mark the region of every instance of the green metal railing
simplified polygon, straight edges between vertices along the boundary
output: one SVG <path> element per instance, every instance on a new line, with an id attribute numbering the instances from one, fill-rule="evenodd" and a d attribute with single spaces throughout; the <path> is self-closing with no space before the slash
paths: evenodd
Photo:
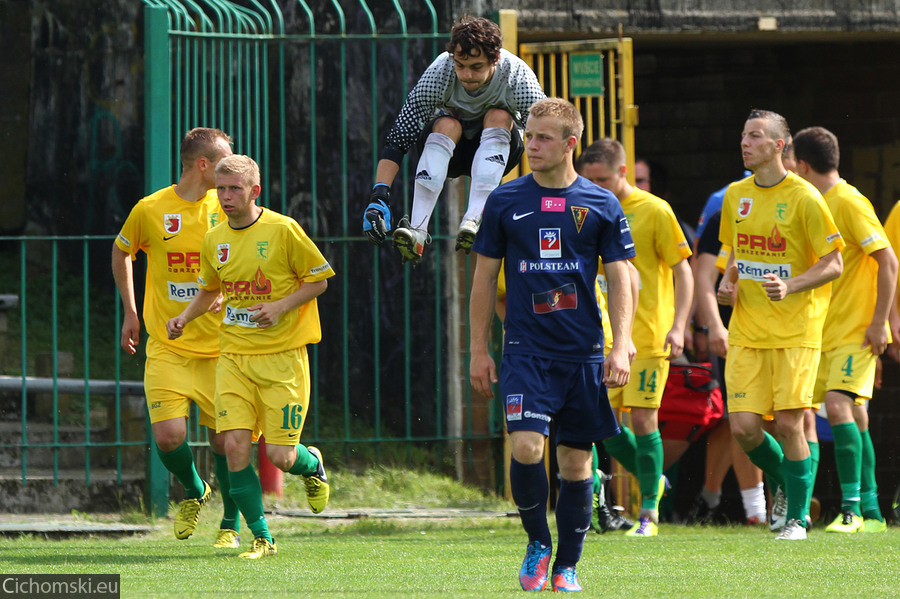
<path id="1" fill-rule="evenodd" d="M 467 376 L 465 306 L 473 263 L 452 249 L 450 204 L 466 200 L 453 194 L 441 202 L 432 222 L 434 241 L 419 267 L 402 266 L 390 243 L 376 249 L 361 234 L 361 215 L 373 181 L 380 144 L 412 85 L 447 41 L 431 0 L 377 2 L 332 0 L 314 11 L 308 4 L 255 0 L 145 0 L 145 191 L 149 193 L 176 181 L 180 172 L 177 149 L 186 130 L 196 126 L 220 127 L 233 137 L 236 152 L 252 155 L 262 167 L 263 204 L 297 219 L 338 272 L 319 301 L 324 339 L 311 349 L 312 397 L 303 442 L 314 443 L 348 463 L 354 461 L 397 461 L 439 469 L 498 488 L 503 484 L 498 469 L 503 423 L 489 401 L 471 396 Z M 86 485 L 101 468 L 110 468 L 118 479 L 147 470 L 150 509 L 165 512 L 169 477 L 148 445 L 149 426 L 136 433 L 126 423 L 137 404 L 130 396 L 141 394 L 142 358 L 125 355 L 119 346 L 121 306 L 108 266 L 115 230 L 108 236 L 3 238 L 17 246 L 7 276 L 20 280 L 20 305 L 6 338 L 22 343 L 18 364 L 3 364 L 0 388 L 20 394 L 15 434 L 0 436 L 0 449 L 18 452 L 24 484 L 37 473 L 34 456 L 48 453 L 50 474 L 56 483 L 69 472 L 60 461 L 78 451 Z M 415 166 L 406 161 L 393 187 L 395 220 L 409 211 Z M 62 354 L 74 355 L 73 373 L 61 373 L 57 359 Z M 49 398 L 45 415 L 36 411 L 37 385 Z M 36 373 L 38 353 L 53 356 L 47 372 Z M 206 439 L 202 429 L 191 426 L 191 443 L 200 448 Z M 66 426 L 84 429 L 77 440 L 64 439 Z M 52 429 L 47 439 L 38 440 L 31 434 L 44 425 Z M 73 284 L 82 285 L 76 302 L 70 288 Z M 139 260 L 134 279 L 142 286 Z"/>

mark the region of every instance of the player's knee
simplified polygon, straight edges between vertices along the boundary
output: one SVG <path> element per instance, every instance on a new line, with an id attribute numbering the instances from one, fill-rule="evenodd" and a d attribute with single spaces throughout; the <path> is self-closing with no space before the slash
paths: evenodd
<path id="1" fill-rule="evenodd" d="M 440 133 L 456 141 L 458 141 L 462 135 L 462 127 L 460 122 L 456 118 L 448 116 L 443 116 L 436 119 L 432 127 L 432 132 L 436 133 Z"/>
<path id="2" fill-rule="evenodd" d="M 483 120 L 483 125 L 485 128 L 492 127 L 501 127 L 510 130 L 513 124 L 513 118 L 510 112 L 501 108 L 492 108 L 487 111 Z"/>

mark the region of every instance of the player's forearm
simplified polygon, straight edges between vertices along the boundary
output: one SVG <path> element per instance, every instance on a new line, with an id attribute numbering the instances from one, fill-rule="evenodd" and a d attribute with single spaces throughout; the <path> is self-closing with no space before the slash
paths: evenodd
<path id="1" fill-rule="evenodd" d="M 126 313 L 136 315 L 137 313 L 135 296 L 134 295 L 133 272 L 131 261 L 131 256 L 114 245 L 113 247 L 111 264 L 113 276 Z"/>
<path id="2" fill-rule="evenodd" d="M 492 262 L 479 255 L 473 280 L 469 306 L 470 344 L 470 354 L 475 355 L 488 352 L 490 338 L 490 326 L 496 305 L 497 285 L 499 268 L 494 270 Z"/>
<path id="3" fill-rule="evenodd" d="M 327 289 L 327 280 L 319 280 L 321 281 L 307 282 L 302 283 L 298 289 L 281 300 L 278 301 L 283 309 L 282 314 L 296 309 L 318 297 Z"/>
<path id="4" fill-rule="evenodd" d="M 399 171 L 400 165 L 392 160 L 383 158 L 378 161 L 375 180 L 376 183 L 382 183 L 391 186 Z"/>
<path id="5" fill-rule="evenodd" d="M 843 268 L 843 263 L 841 254 L 839 250 L 834 250 L 820 259 L 806 271 L 798 276 L 785 281 L 787 288 L 787 294 L 802 292 L 817 288 L 837 278 L 841 275 Z"/>
<path id="6" fill-rule="evenodd" d="M 896 300 L 896 293 L 898 273 L 898 260 L 896 255 L 889 246 L 872 254 L 878 265 L 876 305 L 873 314 L 873 323 L 884 323 L 889 317 L 892 306 Z"/>
<path id="7" fill-rule="evenodd" d="M 631 338 L 634 315 L 632 293 L 632 281 L 626 261 L 617 261 L 604 264 L 608 287 L 608 308 L 614 345 L 619 344 L 622 348 L 627 348 L 628 342 Z"/>
<path id="8" fill-rule="evenodd" d="M 208 311 L 210 307 L 218 297 L 220 289 L 210 290 L 198 288 L 198 292 L 181 314 L 184 319 L 186 324 Z"/>
<path id="9" fill-rule="evenodd" d="M 673 326 L 679 327 L 681 331 L 685 330 L 690 317 L 694 294 L 693 285 L 693 275 L 686 259 L 680 262 L 673 267 L 674 279 L 675 305 L 675 312 Z"/>

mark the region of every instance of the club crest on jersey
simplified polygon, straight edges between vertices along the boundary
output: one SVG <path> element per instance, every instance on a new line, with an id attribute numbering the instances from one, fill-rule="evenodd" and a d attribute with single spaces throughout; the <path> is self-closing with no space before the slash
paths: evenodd
<path id="1" fill-rule="evenodd" d="M 560 228 L 539 228 L 540 244 L 540 258 L 558 258 L 562 257 L 560 232 Z"/>
<path id="2" fill-rule="evenodd" d="M 576 227 L 577 232 L 580 233 L 588 212 L 588 209 L 583 207 L 572 206 L 571 209 L 572 214 L 575 221 Z"/>
<path id="3" fill-rule="evenodd" d="M 566 199 L 561 197 L 542 197 L 541 202 L 541 212 L 563 212 L 565 209 Z"/>
<path id="4" fill-rule="evenodd" d="M 220 264 L 225 264 L 229 260 L 230 256 L 230 243 L 222 243 L 217 245 L 217 253 L 216 251 L 217 258 Z"/>
<path id="5" fill-rule="evenodd" d="M 523 394 L 515 394 L 513 395 L 508 395 L 506 399 L 506 417 L 507 421 L 522 420 L 522 408 Z"/>
<path id="6" fill-rule="evenodd" d="M 738 206 L 738 216 L 742 217 L 746 217 L 750 214 L 753 202 L 753 198 L 740 198 Z"/>
<path id="7" fill-rule="evenodd" d="M 578 299 L 575 283 L 569 283 L 561 287 L 545 292 L 532 294 L 534 311 L 535 313 L 540 314 L 570 309 L 577 309 L 578 305 L 577 299 Z"/>
<path id="8" fill-rule="evenodd" d="M 173 214 L 164 214 L 164 229 L 167 234 L 173 235 L 180 232 L 182 225 L 182 219 L 181 214 Z"/>

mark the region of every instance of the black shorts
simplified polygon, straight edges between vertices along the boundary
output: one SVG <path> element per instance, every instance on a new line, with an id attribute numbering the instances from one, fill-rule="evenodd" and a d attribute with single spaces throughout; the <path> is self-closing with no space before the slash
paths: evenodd
<path id="1" fill-rule="evenodd" d="M 475 153 L 480 144 L 481 134 L 483 127 L 479 122 L 461 122 L 464 132 L 457 144 L 448 166 L 447 179 L 456 178 L 462 176 L 471 176 L 471 168 Z M 509 157 L 504 172 L 504 176 L 518 165 L 524 152 L 524 145 L 522 139 L 521 131 L 515 123 L 511 132 L 510 151 Z M 417 149 L 420 157 L 427 137 L 431 134 L 435 121 L 443 116 L 439 116 L 427 123 L 419 135 L 417 142 Z"/>

